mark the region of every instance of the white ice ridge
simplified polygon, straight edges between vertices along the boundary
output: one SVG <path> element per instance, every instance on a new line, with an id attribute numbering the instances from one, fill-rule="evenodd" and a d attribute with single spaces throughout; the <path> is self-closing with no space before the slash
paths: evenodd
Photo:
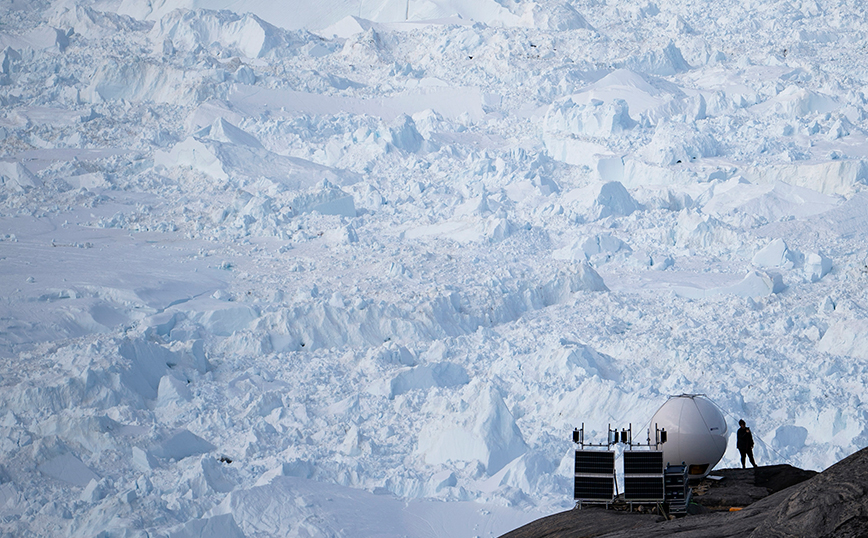
<path id="1" fill-rule="evenodd" d="M 601 441 L 608 423 L 640 432 L 670 394 L 704 394 L 723 409 L 731 433 L 743 417 L 755 433 L 757 462 L 821 470 L 866 444 L 868 333 L 868 67 L 864 63 L 868 10 L 860 1 L 744 2 L 469 0 L 336 0 L 276 2 L 253 0 L 14 0 L 0 8 L 0 536 L 497 536 L 539 517 L 572 507 L 573 429 L 584 423 L 587 438 Z M 732 434 L 720 466 L 739 465 Z"/>

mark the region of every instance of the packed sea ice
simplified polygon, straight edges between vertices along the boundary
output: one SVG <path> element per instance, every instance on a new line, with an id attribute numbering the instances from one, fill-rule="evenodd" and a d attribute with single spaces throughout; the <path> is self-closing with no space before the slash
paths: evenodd
<path id="1" fill-rule="evenodd" d="M 572 429 L 584 424 L 587 439 L 604 438 L 609 425 L 642 431 L 670 394 L 705 394 L 722 409 L 733 437 L 740 417 L 754 430 L 758 464 L 785 463 L 819 471 L 868 443 L 868 6 L 857 0 L 658 0 L 323 0 L 316 2 L 241 0 L 0 0 L 0 535 L 73 537 L 494 536 L 572 505 Z M 733 438 L 720 466 L 739 465 Z"/>

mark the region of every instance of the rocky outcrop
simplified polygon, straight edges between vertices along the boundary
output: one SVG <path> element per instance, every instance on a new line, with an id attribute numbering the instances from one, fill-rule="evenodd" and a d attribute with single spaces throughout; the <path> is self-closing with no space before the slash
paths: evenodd
<path id="1" fill-rule="evenodd" d="M 672 520 L 653 515 L 593 508 L 563 512 L 539 520 L 507 534 L 501 538 L 562 538 L 593 537 L 608 538 L 657 537 L 698 538 L 790 538 L 861 537 L 868 534 L 868 450 L 863 449 L 819 474 L 785 465 L 770 466 L 744 470 L 735 468 L 714 473 L 725 477 L 719 484 L 696 488 L 695 502 L 704 507 L 705 513 Z M 733 507 L 741 509 L 729 511 Z"/>
<path id="2" fill-rule="evenodd" d="M 758 538 L 774 538 L 811 536 L 816 538 L 833 537 L 839 538 L 868 536 L 868 467 L 868 449 L 863 449 L 838 463 L 812 479 L 794 488 L 793 492 L 768 515 L 751 536 Z"/>

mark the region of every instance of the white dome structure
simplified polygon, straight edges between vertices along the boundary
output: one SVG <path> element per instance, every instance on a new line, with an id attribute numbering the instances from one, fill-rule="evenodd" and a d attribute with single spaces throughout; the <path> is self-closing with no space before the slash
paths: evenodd
<path id="1" fill-rule="evenodd" d="M 666 429 L 668 440 L 662 445 L 664 464 L 679 465 L 684 464 L 688 465 L 688 476 L 692 479 L 705 477 L 724 456 L 727 445 L 727 426 L 724 416 L 718 407 L 703 395 L 682 394 L 672 397 L 660 407 L 651 419 L 651 428 Z"/>

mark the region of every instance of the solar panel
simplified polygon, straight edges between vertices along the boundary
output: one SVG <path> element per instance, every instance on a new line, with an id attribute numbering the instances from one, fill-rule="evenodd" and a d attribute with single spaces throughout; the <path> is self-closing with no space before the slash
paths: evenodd
<path id="1" fill-rule="evenodd" d="M 613 499 L 615 456 L 613 451 L 577 450 L 575 454 L 575 471 L 574 498 L 579 501 L 609 501 Z"/>
<path id="2" fill-rule="evenodd" d="M 575 470 L 576 474 L 606 474 L 611 476 L 614 471 L 615 462 L 614 451 L 577 450 L 575 454 Z"/>
<path id="3" fill-rule="evenodd" d="M 627 451 L 623 453 L 624 471 L 624 500 L 662 501 L 664 497 L 664 485 L 663 456 L 661 451 Z"/>
<path id="4" fill-rule="evenodd" d="M 664 469 L 662 451 L 625 451 L 623 455 L 624 459 L 624 469 L 625 475 L 632 474 L 662 474 Z"/>
<path id="5" fill-rule="evenodd" d="M 613 477 L 611 476 L 605 478 L 599 477 L 575 476 L 574 500 L 612 501 L 613 497 Z"/>
<path id="6" fill-rule="evenodd" d="M 625 476 L 624 483 L 624 496 L 625 500 L 637 500 L 660 501 L 664 500 L 664 486 L 662 477 L 637 477 Z"/>

